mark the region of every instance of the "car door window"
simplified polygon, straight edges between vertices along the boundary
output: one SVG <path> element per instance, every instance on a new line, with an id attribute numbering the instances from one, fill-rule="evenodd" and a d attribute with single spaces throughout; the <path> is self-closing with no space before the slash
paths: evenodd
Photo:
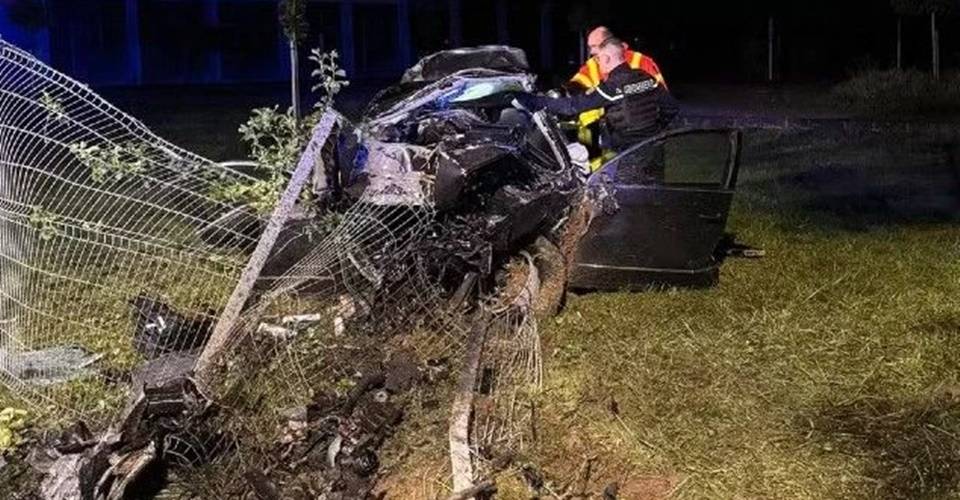
<path id="1" fill-rule="evenodd" d="M 608 162 L 595 174 L 607 182 L 624 185 L 644 185 L 678 189 L 709 189 L 728 190 L 734 187 L 738 162 L 740 137 L 738 132 L 725 129 L 712 130 L 679 130 L 669 132 L 635 145 Z"/>

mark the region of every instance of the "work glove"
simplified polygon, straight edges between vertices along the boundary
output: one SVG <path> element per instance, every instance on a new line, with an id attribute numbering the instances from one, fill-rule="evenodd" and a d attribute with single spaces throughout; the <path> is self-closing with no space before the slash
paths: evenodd
<path id="1" fill-rule="evenodd" d="M 562 91 L 561 94 L 567 96 L 584 94 L 589 89 L 587 89 L 578 83 L 572 81 L 568 81 L 563 84 L 560 89 Z"/>
<path id="2" fill-rule="evenodd" d="M 558 89 L 551 89 L 545 93 L 546 97 L 551 98 L 558 98 L 565 97 L 569 95 L 564 88 Z"/>
<path id="3" fill-rule="evenodd" d="M 514 97 L 512 104 L 516 107 L 527 111 L 531 113 L 534 113 L 540 110 L 544 107 L 544 97 L 535 95 L 530 93 L 516 93 Z"/>

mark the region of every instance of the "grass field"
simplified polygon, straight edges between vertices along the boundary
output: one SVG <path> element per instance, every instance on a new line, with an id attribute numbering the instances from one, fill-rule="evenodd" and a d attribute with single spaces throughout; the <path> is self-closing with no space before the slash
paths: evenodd
<path id="1" fill-rule="evenodd" d="M 939 143 L 878 133 L 849 137 L 814 132 L 781 134 L 754 132 L 748 133 L 740 186 L 728 226 L 741 241 L 767 250 L 764 260 L 728 260 L 717 288 L 571 296 L 564 312 L 543 328 L 547 370 L 536 444 L 519 460 L 543 472 L 552 493 L 585 491 L 596 499 L 610 482 L 619 482 L 620 498 L 825 499 L 943 499 L 960 497 L 960 226 L 960 203 L 956 167 Z M 446 489 L 443 420 L 436 416 L 407 439 L 422 446 L 396 467 L 390 485 L 400 498 L 441 498 Z M 501 498 L 530 498 L 518 471 L 498 477 Z"/>
<path id="2" fill-rule="evenodd" d="M 549 355 L 542 438 L 535 460 L 556 478 L 574 478 L 584 461 L 596 456 L 594 493 L 609 481 L 620 481 L 624 498 L 956 498 L 960 493 L 960 354 L 960 229 L 956 224 L 958 183 L 949 160 L 930 144 L 880 135 L 840 140 L 815 134 L 777 136 L 749 134 L 741 185 L 729 225 L 741 241 L 767 249 L 766 259 L 727 261 L 718 288 L 702 291 L 665 291 L 641 294 L 597 294 L 572 298 L 566 311 L 545 329 Z"/>
<path id="3" fill-rule="evenodd" d="M 536 444 L 524 459 L 544 472 L 555 491 L 583 477 L 586 490 L 598 495 L 608 482 L 619 481 L 621 498 L 806 498 L 810 499 L 885 498 L 935 499 L 960 497 L 960 236 L 957 167 L 939 142 L 878 133 L 844 137 L 814 132 L 777 134 L 751 132 L 747 136 L 740 186 L 728 226 L 742 242 L 767 250 L 762 260 L 730 260 L 724 265 L 720 285 L 710 290 L 598 294 L 571 297 L 563 313 L 543 327 L 547 370 Z M 419 440 L 421 447 L 392 468 L 394 490 L 425 498 L 445 493 L 445 419 L 440 409 L 420 418 L 413 408 L 408 439 Z M 516 475 L 501 478 L 501 498 L 528 498 Z M 8 404 L 0 390 L 0 407 Z"/>

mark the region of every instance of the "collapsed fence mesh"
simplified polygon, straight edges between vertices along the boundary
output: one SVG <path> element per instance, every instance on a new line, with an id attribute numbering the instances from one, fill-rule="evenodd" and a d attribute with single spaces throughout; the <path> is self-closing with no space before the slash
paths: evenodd
<path id="1" fill-rule="evenodd" d="M 131 369 L 145 353 L 202 342 L 191 336 L 215 318 L 257 237 L 262 220 L 253 214 L 241 219 L 223 219 L 238 207 L 217 198 L 219 186 L 245 181 L 244 176 L 181 149 L 155 136 L 142 124 L 110 105 L 83 85 L 51 69 L 15 47 L 0 41 L 0 314 L 0 380 L 35 403 L 54 396 L 67 396 L 73 389 L 103 389 L 104 395 L 120 396 L 104 385 L 104 376 L 76 377 L 95 363 L 99 372 Z M 150 320 L 166 302 L 184 313 L 177 324 L 153 324 Z M 62 409 L 82 414 L 97 408 L 67 405 Z M 117 407 L 95 398 L 102 410 Z M 53 384 L 70 379 L 66 385 Z"/>
<path id="2" fill-rule="evenodd" d="M 451 385 L 462 368 L 470 336 L 482 329 L 484 340 L 472 391 L 476 410 L 471 429 L 471 452 L 478 461 L 489 457 L 491 447 L 524 446 L 533 416 L 532 402 L 542 376 L 537 323 L 531 311 L 536 278 L 531 256 L 516 258 L 497 289 L 480 290 L 475 276 L 447 265 L 437 215 L 430 203 L 385 204 L 382 197 L 363 196 L 323 226 L 311 211 L 288 220 L 236 323 L 230 326 L 228 349 L 219 359 L 213 406 L 201 418 L 185 419 L 164 435 L 163 455 L 184 473 L 220 471 L 225 491 L 239 487 L 235 478 L 252 469 L 284 473 L 283 482 L 310 493 L 329 491 L 334 473 L 342 493 L 367 487 L 343 483 L 369 474 L 376 448 L 395 431 L 404 404 L 419 393 Z M 270 218 L 223 197 L 224 188 L 254 179 L 169 144 L 80 84 L 0 40 L 0 382 L 31 405 L 106 425 L 143 386 L 160 386 L 171 377 L 189 372 L 234 291 Z M 429 192 L 430 178 L 418 179 Z"/>

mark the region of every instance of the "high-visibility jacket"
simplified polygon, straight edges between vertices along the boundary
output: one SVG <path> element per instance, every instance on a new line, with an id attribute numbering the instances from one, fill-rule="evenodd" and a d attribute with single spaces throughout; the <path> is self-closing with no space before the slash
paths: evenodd
<path id="1" fill-rule="evenodd" d="M 535 109 L 544 108 L 554 114 L 562 116 L 573 116 L 585 110 L 600 108 L 606 109 L 603 131 L 604 137 L 601 141 L 601 147 L 618 150 L 628 147 L 663 130 L 677 114 L 679 110 L 677 104 L 666 89 L 645 71 L 631 68 L 624 62 L 610 72 L 609 77 L 598 86 L 594 92 L 563 98 L 554 98 L 537 96 L 517 98 L 530 101 L 530 105 L 524 104 L 527 108 Z"/>
<path id="2" fill-rule="evenodd" d="M 625 47 L 624 52 L 624 59 L 632 69 L 639 69 L 651 75 L 663 88 L 667 88 L 666 82 L 659 68 L 654 59 L 641 53 Z M 599 62 L 596 57 L 591 57 L 570 80 L 580 85 L 589 91 L 595 88 L 606 79 L 607 75 L 601 72 Z M 581 127 L 585 127 L 600 119 L 603 115 L 603 109 L 593 109 L 580 114 L 579 123 Z"/>

